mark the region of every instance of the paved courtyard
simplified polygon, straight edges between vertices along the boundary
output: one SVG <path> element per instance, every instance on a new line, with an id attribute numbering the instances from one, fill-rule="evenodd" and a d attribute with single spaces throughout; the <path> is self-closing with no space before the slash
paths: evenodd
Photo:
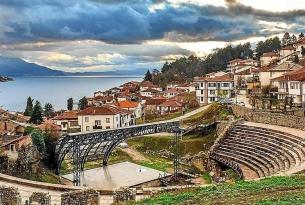
<path id="1" fill-rule="evenodd" d="M 86 186 L 94 188 L 111 190 L 112 189 L 116 189 L 122 187 L 128 187 L 133 186 L 154 180 L 158 179 L 160 175 L 164 175 L 164 172 L 159 171 L 129 162 L 116 163 L 118 164 L 108 165 L 107 167 L 103 167 L 87 170 L 83 172 L 81 180 L 83 186 Z M 72 174 L 62 176 L 70 181 L 74 178 Z"/>

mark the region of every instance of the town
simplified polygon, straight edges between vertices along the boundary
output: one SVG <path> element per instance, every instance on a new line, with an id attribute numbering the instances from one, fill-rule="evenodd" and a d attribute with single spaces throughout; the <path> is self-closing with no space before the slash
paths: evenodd
<path id="1" fill-rule="evenodd" d="M 226 69 L 220 69 L 197 76 L 182 79 L 174 75 L 177 79 L 159 83 L 165 73 L 156 69 L 148 70 L 142 81 L 131 81 L 107 90 L 95 90 L 91 96 L 85 96 L 78 101 L 72 98 L 67 99 L 67 109 L 55 110 L 51 104 L 47 103 L 43 106 L 36 100 L 29 96 L 24 112 L 6 111 L 3 107 L 0 111 L 1 156 L 5 156 L 1 163 L 1 172 L 23 177 L 24 172 L 32 173 L 33 169 L 40 172 L 47 172 L 40 170 L 47 164 L 49 170 L 71 167 L 65 174 L 64 184 L 81 185 L 75 179 L 66 173 L 74 172 L 75 165 L 71 164 L 75 158 L 69 159 L 69 150 L 64 150 L 73 145 L 61 144 L 67 138 L 75 136 L 85 139 L 93 136 L 97 133 L 105 133 L 110 135 L 105 140 L 115 140 L 120 134 L 113 134 L 128 129 L 145 129 L 150 126 L 155 126 L 143 132 L 150 134 L 155 134 L 162 131 L 169 132 L 163 127 L 173 126 L 178 120 L 184 127 L 180 133 L 196 133 L 186 137 L 192 142 L 192 137 L 205 136 L 208 140 L 213 134 L 212 142 L 206 150 L 207 154 L 202 154 L 202 149 L 191 158 L 187 152 L 179 161 L 185 167 L 195 167 L 217 183 L 232 179 L 226 171 L 218 173 L 215 169 L 208 169 L 209 160 L 213 160 L 233 170 L 236 174 L 235 178 L 240 178 L 249 180 L 274 175 L 284 170 L 290 170 L 292 163 L 288 158 L 288 168 L 282 168 L 265 171 L 260 164 L 261 160 L 251 150 L 245 151 L 247 144 L 239 144 L 232 139 L 226 138 L 226 134 L 230 137 L 235 130 L 243 129 L 248 132 L 249 136 L 255 132 L 263 134 L 273 133 L 272 138 L 284 134 L 283 128 L 276 127 L 277 131 L 270 131 L 267 125 L 253 125 L 249 122 L 240 122 L 238 116 L 250 121 L 255 119 L 244 113 L 256 112 L 283 113 L 289 113 L 293 115 L 304 108 L 305 102 L 305 38 L 302 32 L 298 37 L 287 32 L 282 38 L 278 49 L 267 48 L 268 52 L 254 53 L 245 57 L 241 55 L 237 58 L 227 59 Z M 152 156 L 162 155 L 162 165 L 173 162 L 175 177 L 178 169 L 175 152 L 168 154 L 164 154 L 168 150 L 160 150 L 161 154 L 155 154 L 154 150 L 146 150 L 144 154 L 137 150 L 129 148 L 129 144 L 139 146 L 140 141 L 127 143 L 127 136 L 142 135 L 135 131 L 131 131 L 135 133 L 123 133 L 124 137 L 111 145 L 110 154 L 117 145 L 122 156 L 118 154 L 114 157 L 119 158 L 123 156 L 128 159 L 138 155 L 133 161 L 139 163 L 138 158 Z M 80 154 L 86 153 L 80 166 L 84 166 L 87 155 L 92 154 L 90 149 L 98 147 L 93 155 L 99 155 L 98 148 L 106 145 L 100 146 L 107 141 L 103 141 L 98 144 L 91 144 L 87 151 L 80 151 Z M 274 153 L 267 150 L 258 142 L 251 140 L 258 144 L 262 158 L 268 158 L 267 153 Z M 218 134 L 219 126 L 215 132 L 214 124 L 226 122 L 225 131 Z M 32 166 L 21 166 L 22 170 L 11 168 L 27 161 Z M 163 177 L 159 177 L 160 182 L 158 186 L 171 184 L 164 181 Z M 283 140 L 287 147 L 292 143 L 297 143 L 296 139 L 291 141 Z M 268 118 L 268 124 L 282 124 L 278 121 L 274 122 Z M 59 149 L 63 149 L 61 158 L 56 155 Z M 195 182 L 191 180 L 193 184 L 206 184 L 208 179 L 203 182 Z M 199 164 L 194 165 L 197 158 L 202 159 Z M 196 178 L 196 174 L 189 174 L 185 176 Z M 107 166 L 109 156 L 102 164 Z M 175 145 L 169 144 L 171 148 L 177 146 L 178 138 Z M 267 159 L 268 163 L 274 166 L 272 160 Z M 37 153 L 43 154 L 37 161 Z M 279 150 L 273 152 L 280 152 L 281 145 L 277 145 Z M 19 162 L 12 167 L 11 162 Z M 299 125 L 288 125 L 295 128 Z M 43 166 L 37 162 L 42 160 Z M 253 120 L 260 121 L 263 117 Z M 236 136 L 242 137 L 237 131 Z M 254 160 L 258 165 L 253 166 Z M 98 162 L 94 158 L 92 163 Z M 191 55 L 192 60 L 197 58 Z M 257 127 L 263 126 L 265 130 Z M 127 157 L 121 153 L 129 154 Z M 299 156 L 298 149 L 295 153 Z M 66 143 L 72 143 L 68 139 Z M 147 185 L 147 181 L 141 183 Z M 58 166 L 58 159 L 61 159 Z M 302 156 L 299 157 L 302 162 Z"/>

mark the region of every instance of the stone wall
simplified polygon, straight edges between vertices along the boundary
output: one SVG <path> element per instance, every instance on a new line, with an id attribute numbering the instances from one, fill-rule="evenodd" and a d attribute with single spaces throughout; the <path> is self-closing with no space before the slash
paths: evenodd
<path id="1" fill-rule="evenodd" d="M 77 191 L 65 193 L 61 195 L 61 205 L 99 205 L 99 192 L 96 191 L 92 189 L 88 189 L 88 190 Z"/>
<path id="2" fill-rule="evenodd" d="M 11 187 L 6 187 L 0 186 L 0 204 L 3 205 L 21 205 L 21 199 L 20 195 L 18 191 L 18 189 Z"/>
<path id="3" fill-rule="evenodd" d="M 250 121 L 260 123 L 269 124 L 288 127 L 303 130 L 305 130 L 305 117 L 303 116 L 292 114 L 288 114 L 276 113 L 260 110 L 252 110 L 252 109 L 236 105 L 233 105 L 232 108 L 233 113 L 236 117 L 240 117 L 246 120 L 246 121 Z"/>
<path id="4" fill-rule="evenodd" d="M 30 204 L 32 204 L 36 203 L 40 205 L 51 205 L 51 196 L 47 193 L 38 192 L 34 192 L 30 197 L 29 200 Z"/>

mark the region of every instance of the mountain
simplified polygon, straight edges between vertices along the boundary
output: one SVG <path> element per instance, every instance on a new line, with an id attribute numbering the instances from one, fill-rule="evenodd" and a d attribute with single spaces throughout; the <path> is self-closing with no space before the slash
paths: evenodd
<path id="1" fill-rule="evenodd" d="M 123 70 L 106 71 L 100 72 L 75 72 L 75 73 L 56 70 L 51 69 L 43 66 L 38 65 L 34 63 L 29 63 L 21 59 L 15 58 L 4 57 L 0 55 L 0 76 L 15 76 L 13 77 L 20 76 L 18 77 L 25 76 L 108 76 L 112 75 L 113 76 L 117 76 L 140 75 L 144 75 L 145 71 L 143 69 Z"/>
<path id="2" fill-rule="evenodd" d="M 0 56 L 0 75 L 7 76 L 62 76 L 67 74 L 63 71 L 53 70 L 43 66 L 38 65 L 33 63 L 29 63 L 21 59 L 16 58 L 12 58 Z"/>

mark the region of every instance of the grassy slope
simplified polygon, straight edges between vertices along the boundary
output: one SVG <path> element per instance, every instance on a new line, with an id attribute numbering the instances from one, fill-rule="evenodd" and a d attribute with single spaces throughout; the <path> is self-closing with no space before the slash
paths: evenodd
<path id="1" fill-rule="evenodd" d="M 193 204 L 222 204 L 226 205 L 237 204 L 241 205 L 248 204 L 304 204 L 305 198 L 305 181 L 303 176 L 295 176 L 293 177 L 274 177 L 256 181 L 249 182 L 241 181 L 234 184 L 224 184 L 218 185 L 195 189 L 191 189 L 178 192 L 168 193 L 164 193 L 149 199 L 135 203 L 131 203 L 129 204 L 148 205 L 156 204 L 160 205 Z"/>

